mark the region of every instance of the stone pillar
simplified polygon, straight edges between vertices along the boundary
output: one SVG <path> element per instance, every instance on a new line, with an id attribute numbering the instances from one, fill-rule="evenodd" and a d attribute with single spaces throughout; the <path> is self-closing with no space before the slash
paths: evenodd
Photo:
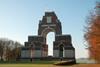
<path id="1" fill-rule="evenodd" d="M 42 57 L 47 57 L 48 55 L 48 45 L 46 44 L 42 46 Z"/>

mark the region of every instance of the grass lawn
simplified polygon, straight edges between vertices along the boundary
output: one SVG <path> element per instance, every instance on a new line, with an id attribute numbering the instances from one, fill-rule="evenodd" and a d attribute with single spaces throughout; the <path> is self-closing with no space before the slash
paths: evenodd
<path id="1" fill-rule="evenodd" d="M 53 63 L 56 61 L 31 61 L 33 62 L 29 61 L 0 61 L 0 67 L 54 67 Z"/>
<path id="2" fill-rule="evenodd" d="M 67 66 L 56 66 L 52 64 L 0 64 L 0 67 L 100 67 L 100 64 L 78 64 Z"/>
<path id="3" fill-rule="evenodd" d="M 52 64 L 57 61 L 0 61 L 0 64 Z"/>
<path id="4" fill-rule="evenodd" d="M 84 64 L 80 63 L 80 64 L 69 65 L 63 66 L 58 66 L 54 65 L 53 66 L 54 62 L 58 62 L 56 61 L 31 61 L 33 62 L 27 61 L 11 61 L 9 62 L 0 62 L 0 67 L 100 67 L 100 64 Z"/>
<path id="5" fill-rule="evenodd" d="M 0 64 L 0 67 L 53 67 L 53 65 L 51 64 Z"/>

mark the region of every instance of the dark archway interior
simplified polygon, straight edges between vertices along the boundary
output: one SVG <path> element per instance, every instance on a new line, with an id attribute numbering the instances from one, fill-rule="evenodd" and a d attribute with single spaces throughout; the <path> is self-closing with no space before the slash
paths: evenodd
<path id="1" fill-rule="evenodd" d="M 63 55 L 64 47 L 62 43 L 59 47 L 59 56 L 62 57 L 63 57 Z"/>

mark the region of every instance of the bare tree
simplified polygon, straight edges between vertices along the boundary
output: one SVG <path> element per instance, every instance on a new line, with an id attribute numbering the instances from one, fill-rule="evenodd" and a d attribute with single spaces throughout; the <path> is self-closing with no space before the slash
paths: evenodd
<path id="1" fill-rule="evenodd" d="M 0 60 L 2 60 L 3 56 L 3 44 L 2 43 L 4 42 L 0 41 Z"/>
<path id="2" fill-rule="evenodd" d="M 6 38 L 1 38 L 0 41 L 0 56 L 1 60 L 7 61 L 8 59 L 8 61 L 11 60 L 16 60 L 17 57 L 20 56 L 20 49 L 22 45 L 18 42 L 10 40 Z"/>

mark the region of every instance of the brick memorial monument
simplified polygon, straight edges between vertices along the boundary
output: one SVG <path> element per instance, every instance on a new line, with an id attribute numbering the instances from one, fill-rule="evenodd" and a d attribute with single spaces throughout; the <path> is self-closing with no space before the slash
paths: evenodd
<path id="1" fill-rule="evenodd" d="M 46 37 L 49 32 L 54 32 L 55 34 L 55 41 L 53 43 L 53 56 L 51 57 L 52 59 L 50 60 L 59 59 L 65 59 L 63 60 L 68 59 L 74 59 L 75 61 L 75 50 L 73 46 L 72 47 L 72 42 L 71 35 L 63 35 L 62 32 L 62 28 L 60 20 L 59 20 L 54 12 L 45 12 L 45 14 L 42 19 L 42 20 L 39 21 L 38 30 L 38 35 L 36 36 L 28 36 L 28 40 L 29 41 L 25 42 L 25 46 L 21 48 L 21 58 L 24 59 L 31 59 L 29 58 L 34 59 L 38 59 L 47 60 L 51 58 L 49 57 L 48 56 L 48 46 L 46 42 Z"/>

